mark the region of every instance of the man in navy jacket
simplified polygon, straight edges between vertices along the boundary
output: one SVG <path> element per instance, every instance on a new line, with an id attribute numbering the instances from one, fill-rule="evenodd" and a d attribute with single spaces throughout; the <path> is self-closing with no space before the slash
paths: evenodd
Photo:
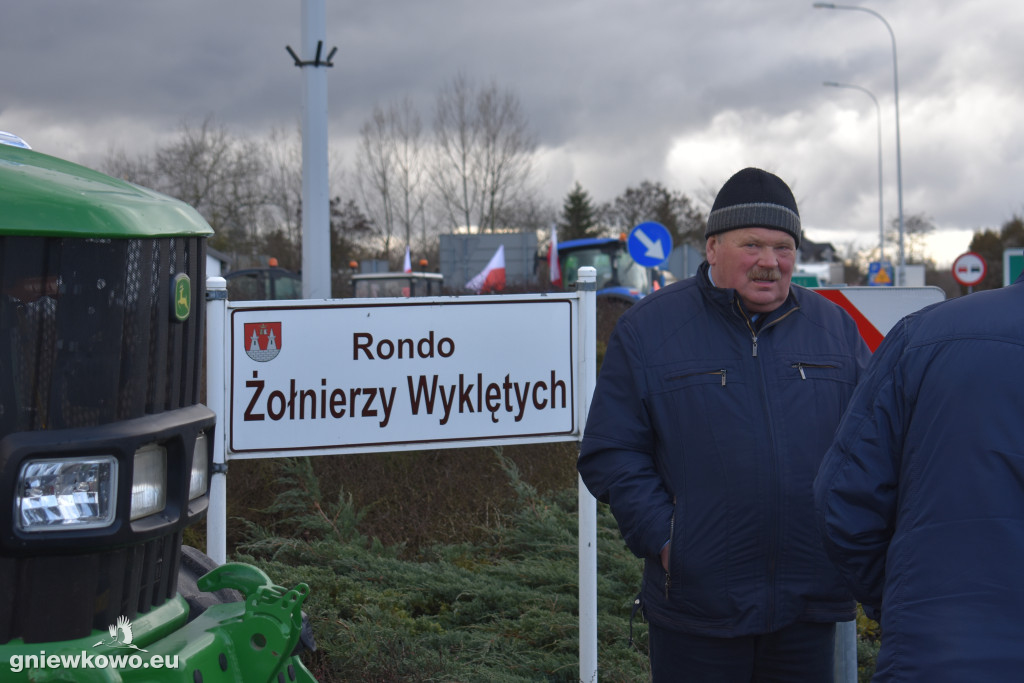
<path id="1" fill-rule="evenodd" d="M 1024 280 L 1004 289 L 976 293 L 933 305 L 899 321 L 879 347 L 816 479 L 815 494 L 827 551 L 868 614 L 881 619 L 882 639 L 874 681 L 1019 681 L 1024 673 Z"/>
<path id="2" fill-rule="evenodd" d="M 801 233 L 799 214 L 791 191 L 781 179 L 758 168 L 740 170 L 723 186 L 708 217 L 706 259 L 696 276 L 670 285 L 638 302 L 620 318 L 605 353 L 577 465 L 590 492 L 609 505 L 629 548 L 645 561 L 640 601 L 650 626 L 650 661 L 655 681 L 830 681 L 836 621 L 853 619 L 855 603 L 824 553 L 814 519 L 813 479 L 870 353 L 848 314 L 825 298 L 790 283 Z"/>

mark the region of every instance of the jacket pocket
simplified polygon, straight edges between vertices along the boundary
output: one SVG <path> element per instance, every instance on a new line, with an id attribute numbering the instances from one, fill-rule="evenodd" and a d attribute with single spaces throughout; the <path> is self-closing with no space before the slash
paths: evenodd
<path id="1" fill-rule="evenodd" d="M 757 492 L 754 483 L 760 479 L 759 464 L 750 462 L 761 431 L 735 428 L 751 421 L 755 398 L 760 396 L 759 383 L 751 382 L 742 362 L 734 358 L 702 358 L 651 368 L 647 378 L 650 388 L 647 407 L 656 436 L 656 466 L 675 502 L 667 573 L 659 564 L 657 573 L 651 572 L 652 598 L 659 596 L 677 611 L 703 620 L 718 620 L 732 617 L 738 611 L 731 584 L 734 576 L 734 534 L 749 533 L 738 513 Z"/>
<path id="2" fill-rule="evenodd" d="M 807 380 L 807 373 L 810 372 L 813 378 L 819 377 L 823 374 L 833 372 L 839 369 L 838 365 L 825 363 L 810 363 L 797 361 L 790 366 L 798 371 L 802 380 Z"/>
<path id="3" fill-rule="evenodd" d="M 727 383 L 728 372 L 726 368 L 722 368 L 717 370 L 705 370 L 687 371 L 670 374 L 664 379 L 669 390 L 675 383 L 685 384 L 702 384 L 710 382 L 716 383 L 720 377 L 721 386 L 725 387 Z"/>
<path id="4" fill-rule="evenodd" d="M 817 355 L 791 357 L 784 360 L 781 367 L 777 371 L 777 378 L 784 381 L 833 381 L 848 384 L 855 384 L 857 379 L 856 370 L 856 365 L 850 358 L 830 355 L 821 356 Z"/>
<path id="5" fill-rule="evenodd" d="M 723 509 L 730 506 L 729 501 L 723 500 L 716 513 L 703 507 L 695 510 L 689 509 L 685 502 L 681 500 L 675 505 L 668 565 L 662 588 L 668 603 L 682 612 L 701 619 L 714 620 L 730 618 L 737 612 L 736 599 L 731 588 L 733 531 L 723 521 L 729 514 L 719 517 Z"/>
<path id="6" fill-rule="evenodd" d="M 653 367 L 649 370 L 648 377 L 650 392 L 654 395 L 669 392 L 676 392 L 681 390 L 723 387 L 727 388 L 742 381 L 742 373 L 734 358 L 708 359 L 696 360 Z"/>
<path id="7" fill-rule="evenodd" d="M 789 440 L 794 433 L 803 435 L 800 440 L 794 440 L 794 449 L 812 454 L 816 460 L 810 465 L 816 469 L 821 456 L 829 445 L 849 399 L 856 387 L 858 371 L 857 363 L 851 357 L 833 354 L 793 354 L 778 361 L 773 367 L 769 380 L 774 386 L 772 409 L 778 427 L 776 432 L 783 440 Z M 815 415 L 813 422 L 806 419 L 808 415 Z"/>

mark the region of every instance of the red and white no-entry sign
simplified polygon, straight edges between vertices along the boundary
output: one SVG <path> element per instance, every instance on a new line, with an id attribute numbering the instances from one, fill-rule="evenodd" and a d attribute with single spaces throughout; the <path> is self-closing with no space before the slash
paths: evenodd
<path id="1" fill-rule="evenodd" d="M 940 288 L 931 286 L 921 287 L 888 287 L 855 286 L 851 287 L 827 288 L 813 289 L 818 293 L 844 308 L 856 322 L 858 330 L 872 352 L 878 347 L 885 335 L 901 318 L 922 308 L 945 299 L 945 294 Z"/>
<path id="2" fill-rule="evenodd" d="M 974 252 L 966 252 L 958 257 L 954 262 L 952 269 L 953 275 L 959 284 L 969 287 L 980 283 L 984 278 L 987 272 L 987 265 L 983 258 L 978 254 Z"/>

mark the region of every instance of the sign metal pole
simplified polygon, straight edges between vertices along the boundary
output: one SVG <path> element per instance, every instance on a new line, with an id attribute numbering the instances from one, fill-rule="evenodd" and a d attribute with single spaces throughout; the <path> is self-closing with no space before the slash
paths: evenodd
<path id="1" fill-rule="evenodd" d="M 583 483 L 582 478 L 578 478 L 579 518 L 578 524 L 579 544 L 579 625 L 580 680 L 590 683 L 597 682 L 597 502 Z M 578 270 L 577 289 L 580 294 L 580 346 L 579 350 L 581 386 L 579 394 L 579 437 L 581 441 L 596 381 L 596 268 L 584 267 Z"/>
<path id="2" fill-rule="evenodd" d="M 209 506 L 207 514 L 207 555 L 220 564 L 226 563 L 226 476 L 225 441 L 227 437 L 225 390 L 227 374 L 225 370 L 225 339 L 227 304 L 227 281 L 221 277 L 211 277 L 206 280 L 207 300 L 206 322 L 207 332 L 207 366 L 206 377 L 208 406 L 217 415 L 218 421 L 216 437 L 213 441 L 213 465 L 210 479 Z"/>

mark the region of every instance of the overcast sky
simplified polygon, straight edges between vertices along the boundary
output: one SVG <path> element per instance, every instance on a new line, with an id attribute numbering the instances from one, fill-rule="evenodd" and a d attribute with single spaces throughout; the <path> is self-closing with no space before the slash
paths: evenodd
<path id="1" fill-rule="evenodd" d="M 870 96 L 855 89 L 823 87 L 824 80 L 868 88 L 881 106 L 885 222 L 898 214 L 892 41 L 883 21 L 864 11 L 813 9 L 811 0 L 383 0 L 357 2 L 326 1 L 326 43 L 338 49 L 328 76 L 331 149 L 350 167 L 352 143 L 373 109 L 410 96 L 429 122 L 436 92 L 460 73 L 478 84 L 493 82 L 516 93 L 540 144 L 538 175 L 543 193 L 558 205 L 577 180 L 600 203 L 648 178 L 698 199 L 743 166 L 760 166 L 781 175 L 794 189 L 809 240 L 878 244 L 878 116 Z M 240 136 L 296 127 L 301 119 L 302 75 L 284 49 L 301 46 L 300 0 L 34 0 L 6 3 L 0 17 L 0 129 L 20 134 L 36 149 L 95 166 L 113 149 L 144 153 L 178 133 L 183 121 L 199 122 L 208 115 Z M 881 13 L 892 27 L 897 44 L 904 217 L 924 213 L 940 228 L 930 242 L 931 255 L 944 265 L 966 250 L 973 230 L 998 227 L 1024 209 L 1024 3 L 1008 0 L 879 0 L 849 3 Z"/>

